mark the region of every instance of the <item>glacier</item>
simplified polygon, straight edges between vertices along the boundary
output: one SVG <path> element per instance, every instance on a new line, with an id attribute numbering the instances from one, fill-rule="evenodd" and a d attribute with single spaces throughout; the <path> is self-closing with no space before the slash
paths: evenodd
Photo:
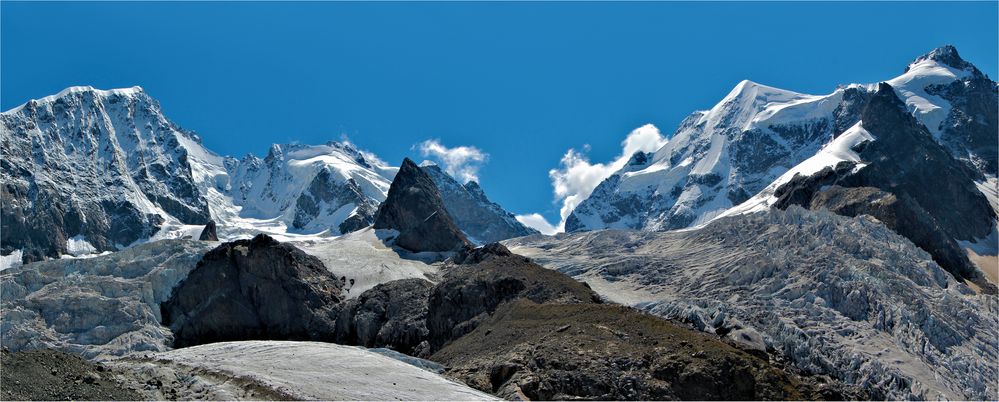
<path id="1" fill-rule="evenodd" d="M 806 372 L 828 374 L 847 383 L 863 386 L 877 399 L 990 399 L 996 396 L 999 371 L 994 363 L 999 355 L 999 301 L 995 296 L 978 294 L 940 268 L 927 253 L 870 217 L 845 218 L 824 211 L 814 212 L 796 207 L 728 217 L 695 229 L 666 232 L 606 230 L 557 235 L 553 237 L 531 236 L 505 241 L 511 250 L 589 284 L 600 296 L 663 316 L 686 321 L 696 328 L 769 351 Z"/>

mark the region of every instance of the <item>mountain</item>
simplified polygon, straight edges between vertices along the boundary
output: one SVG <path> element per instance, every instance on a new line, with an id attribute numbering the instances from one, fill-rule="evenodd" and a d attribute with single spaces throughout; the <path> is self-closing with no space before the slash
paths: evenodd
<path id="1" fill-rule="evenodd" d="M 238 215 L 245 218 L 270 219 L 277 217 L 292 231 L 307 233 L 328 232 L 334 234 L 347 233 L 372 224 L 379 203 L 385 200 L 392 178 L 397 169 L 388 166 L 373 155 L 362 151 L 348 143 L 330 142 L 324 145 L 309 146 L 296 144 L 271 146 L 265 158 L 248 155 L 239 160 L 229 158 L 225 160 L 226 170 L 232 173 L 230 194 L 234 204 L 240 207 Z"/>
<path id="2" fill-rule="evenodd" d="M 0 180 L 5 207 L 2 214 L 2 254 L 19 254 L 24 262 L 68 254 L 76 255 L 117 250 L 147 239 L 195 236 L 210 219 L 216 221 L 220 233 L 237 236 L 261 231 L 340 234 L 372 224 L 376 207 L 385 197 L 395 169 L 348 143 L 330 143 L 318 146 L 274 145 L 264 160 L 251 155 L 240 159 L 222 157 L 204 148 L 197 135 L 168 120 L 157 102 L 138 87 L 105 91 L 87 87 L 71 87 L 55 95 L 36 100 L 0 114 L 0 130 L 3 140 Z"/>
<path id="3" fill-rule="evenodd" d="M 114 251 L 151 239 L 197 237 L 209 221 L 215 221 L 217 234 L 223 241 L 263 233 L 292 237 L 342 235 L 371 225 L 398 169 L 347 142 L 330 142 L 321 145 L 273 144 L 263 159 L 251 154 L 239 159 L 219 155 L 205 148 L 197 135 L 167 119 L 158 102 L 138 87 L 102 91 L 89 87 L 71 87 L 55 95 L 31 101 L 0 115 L 0 136 L 2 140 L 0 191 L 4 201 L 0 251 L 6 260 L 34 261 L 66 255 L 85 255 Z M 489 200 L 475 182 L 462 186 L 444 172 L 427 168 L 462 230 L 477 241 L 488 242 L 535 233 L 517 222 L 511 214 Z"/>
<path id="4" fill-rule="evenodd" d="M 204 190 L 215 185 L 213 179 L 226 172 L 200 166 L 201 156 L 207 154 L 196 135 L 181 128 L 164 117 L 158 103 L 138 87 L 105 91 L 84 87 L 72 87 L 52 96 L 30 101 L 0 115 L 0 136 L 2 140 L 2 164 L 0 178 L 4 207 L 2 213 L 2 253 L 8 255 L 15 251 L 22 252 L 24 260 L 31 261 L 47 256 L 118 249 L 155 234 L 161 225 L 169 223 L 204 225 L 211 218 L 210 199 Z"/>
<path id="5" fill-rule="evenodd" d="M 682 228 L 703 224 L 760 193 L 782 175 L 824 149 L 857 139 L 852 135 L 839 139 L 861 120 L 861 113 L 878 88 L 876 84 L 867 85 L 851 84 L 824 96 L 805 95 L 743 80 L 711 110 L 695 112 L 684 120 L 668 143 L 651 155 L 635 155 L 629 164 L 603 181 L 567 218 L 566 228 L 568 232 L 608 228 L 663 230 Z M 944 46 L 916 59 L 901 76 L 888 81 L 911 115 L 954 157 L 974 172 L 976 185 L 995 203 L 997 133 L 997 84 L 961 58 L 952 46 Z"/>
<path id="6" fill-rule="evenodd" d="M 955 239 L 972 240 L 987 237 L 993 230 L 996 216 L 986 197 L 978 189 L 975 181 L 981 173 L 956 158 L 935 139 L 928 129 L 914 118 L 889 84 L 881 83 L 861 114 L 862 120 L 814 156 L 790 170 L 752 199 L 724 213 L 729 215 L 757 210 L 772 206 L 782 209 L 795 205 L 816 209 L 826 209 L 842 215 L 853 216 L 864 214 L 872 216 L 932 255 L 938 264 L 959 278 L 972 279 L 994 294 L 996 288 L 981 277 Z M 939 190 L 930 192 L 927 187 Z"/>
<path id="7" fill-rule="evenodd" d="M 471 181 L 463 185 L 442 170 L 436 165 L 426 165 L 420 167 L 434 182 L 443 200 L 445 207 L 457 226 L 475 243 L 484 244 L 491 243 L 510 238 L 540 233 L 536 230 L 527 227 L 517 221 L 514 215 L 505 210 L 499 205 L 489 200 L 477 182 Z"/>

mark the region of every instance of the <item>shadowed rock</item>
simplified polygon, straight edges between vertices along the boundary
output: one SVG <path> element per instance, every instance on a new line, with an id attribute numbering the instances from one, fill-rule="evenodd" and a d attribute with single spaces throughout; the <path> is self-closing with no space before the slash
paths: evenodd
<path id="1" fill-rule="evenodd" d="M 210 220 L 201 233 L 198 240 L 205 241 L 218 241 L 216 224 L 214 220 Z"/>
<path id="2" fill-rule="evenodd" d="M 288 244 L 283 244 L 261 233 L 252 239 L 225 243 L 206 254 L 189 276 L 174 289 L 170 299 L 161 305 L 163 324 L 173 330 L 175 348 L 214 342 L 259 339 L 294 340 L 332 340 L 335 320 L 340 308 L 342 285 L 324 266 L 320 260 Z"/>
<path id="3" fill-rule="evenodd" d="M 427 279 L 411 278 L 380 284 L 366 291 L 356 298 L 347 302 L 341 311 L 336 323 L 336 339 L 338 343 L 358 345 L 370 348 L 377 347 L 385 347 L 414 356 L 424 357 L 428 348 L 426 341 L 428 334 L 426 323 L 428 296 L 432 285 Z"/>
<path id="4" fill-rule="evenodd" d="M 406 157 L 392 183 L 387 197 L 378 210 L 374 226 L 375 229 L 388 229 L 397 230 L 399 234 L 395 239 L 395 244 L 413 252 L 431 251 L 436 252 L 458 250 L 470 244 L 462 232 L 458 229 L 445 209 L 440 195 L 432 179 L 412 161 Z"/>

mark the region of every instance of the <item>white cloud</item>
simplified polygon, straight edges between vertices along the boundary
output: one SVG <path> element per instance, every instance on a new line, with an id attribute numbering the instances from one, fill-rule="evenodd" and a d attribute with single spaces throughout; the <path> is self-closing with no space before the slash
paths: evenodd
<path id="1" fill-rule="evenodd" d="M 517 221 L 526 226 L 537 230 L 544 235 L 552 235 L 558 232 L 558 229 L 547 221 L 543 216 L 537 213 L 530 213 L 532 214 L 516 215 L 515 217 Z"/>
<path id="2" fill-rule="evenodd" d="M 413 147 L 419 150 L 423 157 L 429 157 L 439 162 L 447 173 L 462 183 L 466 183 L 470 181 L 478 181 L 478 171 L 488 158 L 488 154 L 473 146 L 461 146 L 449 148 L 441 144 L 439 140 L 435 139 L 431 139 L 422 142 Z"/>
<path id="3" fill-rule="evenodd" d="M 560 168 L 549 170 L 549 176 L 552 182 L 553 190 L 556 200 L 562 202 L 560 213 L 561 220 L 557 228 L 558 231 L 564 231 L 565 221 L 573 210 L 588 197 L 601 182 L 615 172 L 623 168 L 633 154 L 638 151 L 647 152 L 654 152 L 663 146 L 668 141 L 653 124 L 647 124 L 632 131 L 622 142 L 622 153 L 612 161 L 605 163 L 591 163 L 586 154 L 589 150 L 589 145 L 584 145 L 582 152 L 570 148 L 560 161 Z"/>

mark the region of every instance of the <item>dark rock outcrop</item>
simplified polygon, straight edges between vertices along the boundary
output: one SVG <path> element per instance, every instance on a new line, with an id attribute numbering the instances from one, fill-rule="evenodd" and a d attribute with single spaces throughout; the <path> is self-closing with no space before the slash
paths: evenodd
<path id="1" fill-rule="evenodd" d="M 417 278 L 411 278 L 380 284 L 366 291 L 356 298 L 347 302 L 343 307 L 336 322 L 336 343 L 358 345 L 370 348 L 384 347 L 413 356 L 425 357 L 428 351 L 426 318 L 428 309 L 428 298 L 432 285 L 429 281 Z"/>
<path id="2" fill-rule="evenodd" d="M 170 299 L 160 305 L 164 324 L 173 331 L 175 348 L 214 342 L 259 339 L 296 340 L 332 340 L 342 297 L 341 283 L 324 266 L 321 261 L 288 244 L 283 244 L 261 233 L 252 239 L 225 243 L 207 253 L 186 279 L 173 289 Z"/>
<path id="3" fill-rule="evenodd" d="M 449 341 L 460 337 L 468 333 L 489 316 L 501 303 L 515 299 L 524 298 L 537 303 L 556 302 L 566 303 L 587 302 L 600 302 L 600 298 L 588 286 L 561 273 L 544 268 L 519 255 L 511 254 L 505 248 L 497 249 L 498 255 L 487 257 L 482 254 L 488 250 L 481 250 L 477 257 L 465 258 L 469 261 L 478 260 L 478 263 L 453 266 L 445 274 L 443 280 L 434 287 L 430 293 L 427 320 L 431 347 L 434 351 Z"/>
<path id="4" fill-rule="evenodd" d="M 198 240 L 205 241 L 218 241 L 217 230 L 216 224 L 214 220 L 210 220 L 201 233 Z"/>
<path id="5" fill-rule="evenodd" d="M 823 377 L 802 377 L 709 335 L 686 328 L 660 318 L 618 305 L 581 303 L 571 304 L 535 304 L 523 299 L 505 304 L 473 331 L 437 352 L 430 358 L 449 367 L 447 374 L 459 378 L 471 386 L 507 399 L 528 400 L 778 400 L 868 399 L 867 395 L 856 388 L 846 386 Z"/>
<path id="6" fill-rule="evenodd" d="M 477 182 L 471 181 L 463 185 L 435 165 L 420 167 L 434 182 L 442 198 L 445 207 L 457 227 L 470 237 L 479 242 L 490 243 L 516 237 L 534 234 L 538 232 L 521 224 L 514 215 L 505 210 L 499 205 L 489 200 Z"/>
<path id="7" fill-rule="evenodd" d="M 391 185 L 387 198 L 380 206 L 374 224 L 375 229 L 395 229 L 400 233 L 394 240 L 396 245 L 414 252 L 431 251 L 456 251 L 470 244 L 464 235 L 453 222 L 432 179 L 407 157 L 403 162 Z"/>
<path id="8" fill-rule="evenodd" d="M 906 193 L 937 219 L 943 229 L 955 239 L 970 240 L 986 236 L 990 233 L 995 222 L 995 215 L 985 196 L 975 187 L 975 180 L 979 175 L 952 157 L 946 149 L 935 141 L 930 133 L 909 114 L 904 103 L 898 98 L 890 85 L 882 83 L 862 114 L 863 127 L 876 138 L 860 151 L 861 158 L 871 163 L 856 175 L 857 186 L 866 185 L 877 187 L 896 194 Z"/>

